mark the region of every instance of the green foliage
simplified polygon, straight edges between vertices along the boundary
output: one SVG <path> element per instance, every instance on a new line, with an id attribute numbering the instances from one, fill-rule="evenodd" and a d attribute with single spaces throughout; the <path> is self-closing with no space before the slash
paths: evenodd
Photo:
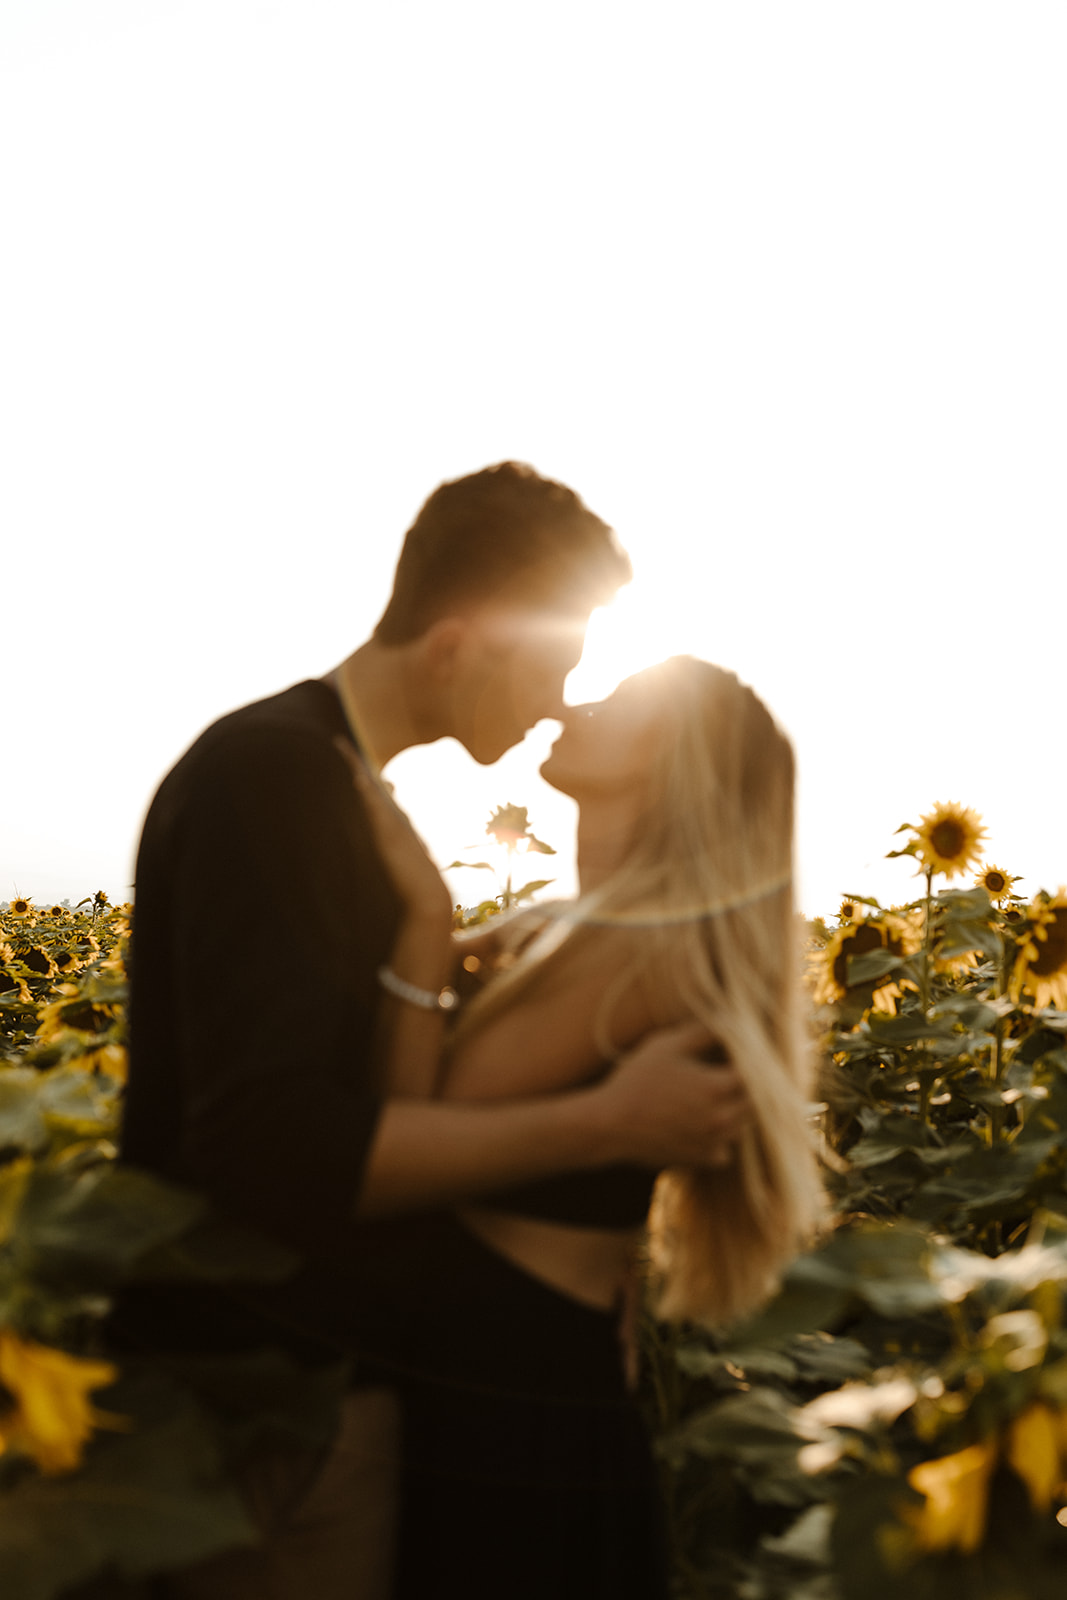
<path id="1" fill-rule="evenodd" d="M 657 1429 L 684 1600 L 907 1600 L 946 1595 L 1018 1600 L 1061 1592 L 1067 1533 L 1054 1514 L 1067 1502 L 1067 1335 L 1061 1316 L 1067 1259 L 1067 1011 L 1035 1001 L 1060 996 L 1055 939 L 1062 897 L 1002 895 L 999 909 L 984 888 L 934 890 L 931 867 L 922 899 L 887 911 L 871 898 L 849 897 L 837 926 L 809 923 L 815 1025 L 821 1045 L 820 1129 L 835 1220 L 816 1249 L 790 1267 L 774 1302 L 723 1340 L 698 1329 L 646 1328 L 649 1410 Z M 972 848 L 979 818 L 961 811 L 968 830 L 960 851 Z M 902 853 L 924 857 L 921 838 Z"/>
<path id="2" fill-rule="evenodd" d="M 501 888 L 493 899 L 483 899 L 475 908 L 456 907 L 455 926 L 460 929 L 480 925 L 490 918 L 525 902 L 555 881 L 551 879 L 535 879 L 516 885 L 514 881 L 516 858 L 531 853 L 554 855 L 555 849 L 537 838 L 530 829 L 527 809 L 510 803 L 494 811 L 486 825 L 485 834 L 493 839 L 503 862 L 453 860 L 445 870 L 464 868 L 493 872 Z"/>
<path id="3" fill-rule="evenodd" d="M 1017 1600 L 1061 1594 L 1067 1534 L 1055 1515 L 1067 1499 L 1067 896 L 1039 895 L 1027 905 L 1004 884 L 934 892 L 934 873 L 970 861 L 981 833 L 974 812 L 942 806 L 911 828 L 904 852 L 925 870 L 925 895 L 890 910 L 853 895 L 839 918 L 810 923 L 814 1023 L 821 1051 L 819 1131 L 835 1219 L 815 1249 L 791 1266 L 773 1303 L 726 1336 L 644 1322 L 646 1399 L 660 1454 L 681 1600 Z M 96 896 L 73 909 L 14 902 L 0 913 L 0 1364 L 29 1366 L 43 1404 L 93 1388 L 66 1441 L 76 1466 L 62 1469 L 29 1425 L 25 1391 L 0 1389 L 0 1586 L 4 1600 L 49 1600 L 74 1585 L 127 1584 L 256 1536 L 232 1487 L 241 1462 L 271 1439 L 320 1446 L 332 1431 L 345 1370 L 307 1374 L 279 1356 L 102 1361 L 104 1318 L 114 1289 L 134 1278 L 181 1283 L 279 1280 L 293 1267 L 285 1251 L 211 1218 L 199 1197 L 114 1163 L 125 1067 L 124 948 L 130 910 Z M 552 852 L 532 835 L 524 807 L 498 807 L 487 830 L 502 853 L 501 891 L 462 918 L 477 923 L 547 886 L 548 879 L 513 887 L 514 855 Z"/>
<path id="4" fill-rule="evenodd" d="M 11 1368 L 0 1389 L 0 1592 L 6 1600 L 48 1600 L 73 1586 L 136 1587 L 138 1579 L 257 1538 L 233 1483 L 244 1458 L 267 1440 L 321 1449 L 331 1436 L 348 1372 L 344 1367 L 308 1372 L 276 1353 L 213 1358 L 124 1358 L 118 1368 L 106 1359 L 104 1323 L 113 1291 L 132 1280 L 196 1283 L 278 1281 L 294 1269 L 294 1257 L 266 1239 L 212 1217 L 202 1197 L 114 1161 L 125 1069 L 125 949 L 130 907 L 110 908 L 99 894 L 84 912 L 60 907 L 0 913 L 0 1269 L 0 1372 Z"/>

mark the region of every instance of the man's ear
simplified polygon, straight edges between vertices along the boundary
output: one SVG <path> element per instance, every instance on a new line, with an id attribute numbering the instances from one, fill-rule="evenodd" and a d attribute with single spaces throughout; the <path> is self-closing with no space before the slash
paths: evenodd
<path id="1" fill-rule="evenodd" d="M 421 666 L 431 680 L 441 684 L 450 682 L 455 675 L 458 666 L 470 643 L 471 626 L 468 619 L 454 615 L 442 618 L 433 623 L 419 639 L 417 648 Z"/>

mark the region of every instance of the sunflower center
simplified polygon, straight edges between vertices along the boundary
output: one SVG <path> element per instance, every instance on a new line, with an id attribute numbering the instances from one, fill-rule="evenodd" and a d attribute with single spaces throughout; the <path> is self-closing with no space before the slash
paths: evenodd
<path id="1" fill-rule="evenodd" d="M 1037 959 L 1031 963 L 1031 970 L 1036 976 L 1047 977 L 1067 969 L 1067 909 L 1059 909 L 1053 913 L 1054 921 L 1047 926 L 1047 938 L 1040 943 Z"/>
<path id="2" fill-rule="evenodd" d="M 940 858 L 947 861 L 955 859 L 964 849 L 967 837 L 965 830 L 957 820 L 950 818 L 944 818 L 936 823 L 930 833 L 930 841 L 933 848 Z"/>
<path id="3" fill-rule="evenodd" d="M 995 895 L 1002 893 L 1007 886 L 1007 880 L 1004 875 L 994 870 L 990 870 L 985 877 L 984 883 L 988 892 Z"/>
<path id="4" fill-rule="evenodd" d="M 848 960 L 883 946 L 882 930 L 870 923 L 863 923 L 842 941 L 841 948 L 834 962 L 833 971 L 834 978 L 841 990 L 847 989 L 847 968 Z"/>

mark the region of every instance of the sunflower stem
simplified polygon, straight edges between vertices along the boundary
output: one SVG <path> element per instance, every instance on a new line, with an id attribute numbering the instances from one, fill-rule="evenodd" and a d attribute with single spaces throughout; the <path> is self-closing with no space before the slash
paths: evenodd
<path id="1" fill-rule="evenodd" d="M 920 995 L 923 1016 L 925 1017 L 930 1001 L 930 983 L 932 928 L 932 889 L 933 867 L 926 869 L 926 882 L 923 953 Z"/>
<path id="2" fill-rule="evenodd" d="M 1006 1063 L 1004 1057 L 1004 1018 L 999 1016 L 993 1026 L 993 1047 L 990 1057 L 990 1068 L 993 1078 L 993 1087 L 999 1090 Z M 1004 1130 L 1004 1106 L 994 1106 L 990 1116 L 990 1145 L 999 1144 Z M 1001 941 L 1001 953 L 997 968 L 997 996 L 1003 996 L 1007 984 L 1006 955 L 1003 941 Z"/>

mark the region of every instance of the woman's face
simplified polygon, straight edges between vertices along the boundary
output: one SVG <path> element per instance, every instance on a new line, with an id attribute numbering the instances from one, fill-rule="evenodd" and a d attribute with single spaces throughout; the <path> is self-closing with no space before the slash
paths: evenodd
<path id="1" fill-rule="evenodd" d="M 588 796 L 643 795 L 652 766 L 662 748 L 664 734 L 661 701 L 648 680 L 640 675 L 626 680 L 604 701 L 565 709 L 562 730 L 540 770 L 543 777 L 554 787 L 579 801 Z"/>

